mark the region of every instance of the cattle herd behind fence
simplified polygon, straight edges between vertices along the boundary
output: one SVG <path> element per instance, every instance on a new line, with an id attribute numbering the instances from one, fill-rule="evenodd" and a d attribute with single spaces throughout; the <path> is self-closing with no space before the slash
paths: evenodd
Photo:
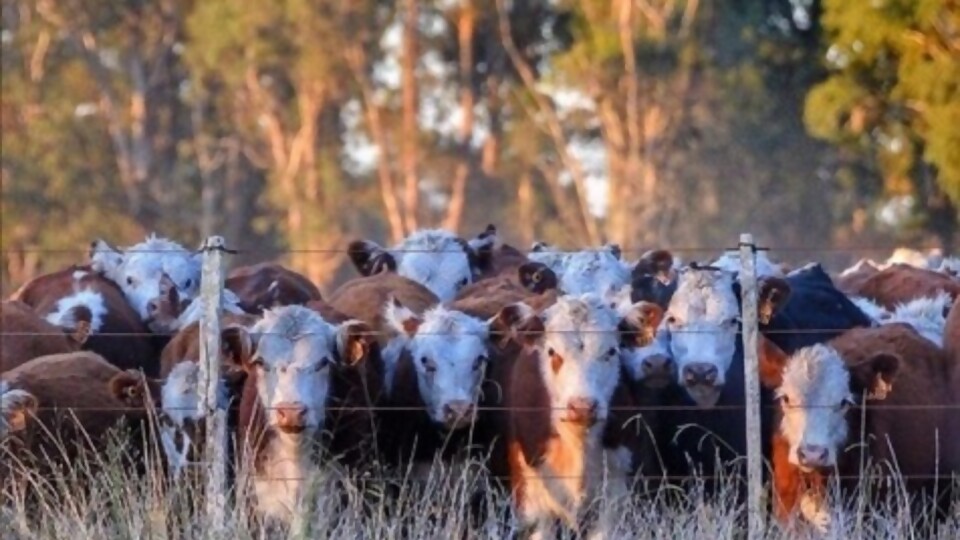
<path id="1" fill-rule="evenodd" d="M 332 445 L 353 466 L 370 453 L 395 452 L 408 462 L 446 458 L 445 448 L 467 425 L 486 446 L 489 472 L 507 484 L 522 524 L 544 530 L 555 519 L 573 528 L 584 527 L 592 464 L 569 465 L 571 447 L 581 461 L 604 461 L 601 474 L 648 475 L 666 482 L 718 476 L 722 469 L 688 465 L 703 444 L 683 430 L 691 424 L 705 424 L 720 439 L 736 441 L 725 460 L 743 456 L 748 537 L 763 535 L 768 494 L 764 488 L 765 468 L 772 469 L 773 509 L 781 520 L 796 514 L 822 529 L 828 526 L 820 501 L 827 481 L 861 480 L 865 458 L 899 462 L 901 479 L 947 497 L 944 513 L 957 512 L 951 476 L 960 472 L 960 309 L 951 309 L 960 290 L 955 259 L 909 264 L 861 262 L 831 278 L 817 263 L 788 271 L 771 261 L 749 234 L 712 263 L 681 265 L 667 250 L 653 250 L 630 262 L 616 245 L 568 253 L 537 243 L 528 254 L 500 242 L 493 226 L 469 241 L 441 231 L 421 231 L 390 250 L 365 240 L 352 243 L 348 254 L 361 275 L 325 297 L 303 277 L 271 262 L 226 273 L 231 251 L 222 237 L 210 237 L 196 253 L 156 237 L 123 252 L 100 241 L 93 243 L 89 263 L 35 279 L 4 302 L 1 437 L 5 445 L 28 430 L 29 418 L 64 406 L 58 391 L 85 393 L 71 404 L 76 411 L 125 407 L 158 411 L 158 431 L 168 474 L 176 477 L 202 457 L 205 510 L 211 524 L 224 522 L 231 482 L 229 462 L 248 453 L 255 462 L 253 503 L 264 518 L 289 522 L 300 488 L 274 489 L 270 483 L 303 473 L 283 462 L 301 459 L 286 444 L 314 428 L 335 423 Z M 859 452 L 860 468 L 845 468 L 844 444 L 873 436 L 884 441 Z M 147 358 L 150 347 L 163 351 L 149 368 L 130 359 Z M 103 389 L 70 387 L 71 381 L 91 379 Z M 727 452 L 717 445 L 699 455 L 707 461 Z M 931 439 L 930 451 L 897 452 Z M 667 437 L 681 449 L 661 455 Z M 648 433 L 627 428 L 640 416 Z M 576 486 L 563 483 L 564 473 L 582 479 Z M 76 414 L 83 429 L 97 423 Z"/>

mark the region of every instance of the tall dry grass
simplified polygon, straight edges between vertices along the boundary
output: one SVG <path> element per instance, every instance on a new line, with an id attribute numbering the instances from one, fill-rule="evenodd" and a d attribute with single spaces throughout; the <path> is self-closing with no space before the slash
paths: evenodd
<path id="1" fill-rule="evenodd" d="M 174 482 L 165 475 L 155 448 L 144 457 L 127 455 L 127 446 L 114 439 L 107 450 L 75 459 L 65 468 L 43 473 L 18 459 L 19 451 L 8 446 L 1 450 L 6 472 L 0 497 L 0 535 L 4 540 L 35 539 L 97 540 L 132 539 L 251 539 L 284 538 L 413 539 L 510 538 L 518 533 L 508 498 L 477 462 L 455 469 L 437 465 L 424 477 L 415 477 L 413 468 L 393 472 L 375 467 L 363 472 L 347 472 L 331 467 L 316 471 L 303 508 L 292 530 L 258 523 L 251 511 L 252 492 L 243 481 L 246 467 L 240 466 L 228 497 L 224 523 L 213 523 L 203 507 L 201 468 Z M 607 538 L 665 539 L 723 539 L 744 537 L 745 509 L 737 499 L 737 481 L 730 477 L 721 479 L 716 493 L 707 496 L 703 481 L 692 480 L 682 487 L 668 487 L 649 492 L 638 485 L 630 496 L 599 502 L 600 522 Z M 876 484 L 865 485 L 854 497 L 841 498 L 835 485 L 830 491 L 831 525 L 824 534 L 801 522 L 784 528 L 770 518 L 766 526 L 766 538 L 887 539 L 960 539 L 960 501 L 953 501 L 953 517 L 937 520 L 933 505 L 912 503 L 895 480 L 878 502 L 873 502 Z M 147 466 L 138 472 L 129 466 L 131 458 Z"/>

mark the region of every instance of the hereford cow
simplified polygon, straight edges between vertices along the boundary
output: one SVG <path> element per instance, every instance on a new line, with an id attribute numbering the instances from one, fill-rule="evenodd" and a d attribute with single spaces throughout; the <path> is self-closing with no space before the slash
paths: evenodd
<path id="1" fill-rule="evenodd" d="M 653 303 L 665 309 L 676 290 L 678 274 L 674 256 L 667 250 L 655 250 L 644 253 L 635 265 L 631 272 L 631 286 L 630 299 L 631 303 L 644 301 Z"/>
<path id="2" fill-rule="evenodd" d="M 0 373 L 13 369 L 34 358 L 46 355 L 73 352 L 78 351 L 88 337 L 90 329 L 90 312 L 82 306 L 75 307 L 72 314 L 74 329 L 67 333 L 60 327 L 54 325 L 39 316 L 27 305 L 18 301 L 4 301 L 0 306 Z"/>
<path id="3" fill-rule="evenodd" d="M 931 298 L 936 296 L 941 292 L 947 293 L 953 301 L 960 293 L 960 281 L 950 276 L 933 271 L 902 264 L 895 264 L 872 275 L 861 283 L 859 287 L 847 290 L 848 294 L 865 297 L 875 302 L 889 310 L 894 310 L 898 304 L 903 304 L 918 298 Z"/>
<path id="4" fill-rule="evenodd" d="M 151 303 L 159 300 L 161 289 L 161 279 L 165 276 L 172 281 L 179 292 L 181 298 L 188 299 L 195 298 L 199 292 L 202 255 L 198 252 L 189 251 L 179 244 L 168 239 L 150 235 L 145 241 L 121 251 L 112 247 L 100 238 L 91 244 L 90 259 L 93 270 L 116 284 L 123 292 L 128 302 L 143 321 L 149 320 L 151 312 Z"/>
<path id="5" fill-rule="evenodd" d="M 822 530 L 831 522 L 825 503 L 826 480 L 834 470 L 844 479 L 841 486 L 857 490 L 863 464 L 880 466 L 880 471 L 896 471 L 909 494 L 940 495 L 949 502 L 950 475 L 960 473 L 960 439 L 955 412 L 944 406 L 956 405 L 956 392 L 948 381 L 949 362 L 941 350 L 905 324 L 889 324 L 878 328 L 854 329 L 827 344 L 804 348 L 789 357 L 778 350 L 761 356 L 761 380 L 766 387 L 775 388 L 779 407 L 772 447 L 777 516 L 787 520 L 795 511 Z M 863 403 L 867 410 L 848 412 L 849 406 Z"/>
<path id="6" fill-rule="evenodd" d="M 76 332 L 78 321 L 89 318 L 89 334 L 82 347 L 97 353 L 120 369 L 143 370 L 147 376 L 156 377 L 159 366 L 157 351 L 163 346 L 151 336 L 149 331 L 135 311 L 128 305 L 121 290 L 113 283 L 94 272 L 89 267 L 73 266 L 63 270 L 35 278 L 20 288 L 11 298 L 29 306 L 38 314 L 51 323 L 71 333 Z"/>
<path id="7" fill-rule="evenodd" d="M 251 352 L 241 360 L 248 373 L 244 386 L 239 419 L 239 444 L 251 471 L 257 514 L 269 521 L 290 523 L 300 512 L 312 478 L 326 462 L 322 458 L 321 432 L 327 427 L 332 398 L 338 393 L 333 372 L 338 364 L 354 364 L 366 357 L 368 341 L 363 340 L 363 326 L 349 322 L 334 326 L 321 318 L 317 312 L 301 306 L 285 306 L 264 312 L 263 318 L 249 332 L 241 331 L 240 335 L 248 341 L 245 349 Z"/>
<path id="8" fill-rule="evenodd" d="M 518 516 L 523 527 L 532 528 L 538 537 L 550 538 L 556 522 L 574 530 L 591 529 L 604 501 L 611 502 L 625 490 L 624 477 L 632 467 L 630 452 L 624 452 L 621 427 L 611 420 L 616 395 L 622 396 L 619 337 L 622 318 L 597 295 L 563 296 L 539 316 L 520 303 L 512 315 L 506 314 L 524 347 L 504 385 L 506 400 L 506 440 L 510 483 Z"/>
<path id="9" fill-rule="evenodd" d="M 541 263 L 552 269 L 559 279 L 559 290 L 564 294 L 580 295 L 592 292 L 604 296 L 613 295 L 630 285 L 631 269 L 620 257 L 620 248 L 615 245 L 606 245 L 601 248 L 564 253 L 558 253 L 549 248 L 536 249 L 527 256 L 533 261 Z"/>
<path id="10" fill-rule="evenodd" d="M 237 268 L 231 271 L 225 281 L 225 287 L 237 294 L 239 307 L 248 313 L 259 315 L 265 309 L 287 305 L 304 305 L 313 300 L 322 299 L 319 289 L 304 276 L 275 263 L 268 262 Z"/>
<path id="11" fill-rule="evenodd" d="M 446 459 L 459 459 L 470 441 L 483 446 L 489 443 L 475 428 L 479 410 L 500 396 L 494 391 L 484 392 L 491 361 L 501 360 L 493 343 L 497 338 L 490 327 L 507 327 L 499 312 L 489 319 L 482 319 L 446 306 L 436 306 L 419 315 L 395 299 L 385 307 L 384 316 L 402 351 L 396 363 L 387 365 L 388 406 L 382 415 L 385 430 L 383 440 L 389 464 L 429 466 L 437 454 Z"/>
<path id="12" fill-rule="evenodd" d="M 112 432 L 122 437 L 119 441 L 127 457 L 141 463 L 140 452 L 147 427 L 147 391 L 154 397 L 159 390 L 136 372 L 123 371 L 92 352 L 81 351 L 40 357 L 2 374 L 4 401 L 12 395 L 22 406 L 34 409 L 34 417 L 25 419 L 14 413 L 14 426 L 21 443 L 19 456 L 29 468 L 45 470 L 49 467 L 76 462 L 84 453 L 104 451 L 110 444 Z M 124 434 L 115 431 L 122 420 L 130 431 Z M 33 404 L 26 398 L 26 393 L 34 398 Z M 92 459 L 84 462 L 91 465 L 97 462 Z"/>
<path id="13" fill-rule="evenodd" d="M 384 271 L 391 271 L 421 284 L 442 300 L 452 300 L 459 290 L 476 280 L 489 265 L 490 249 L 479 249 L 454 234 L 444 230 L 422 230 L 414 233 L 399 244 L 388 250 L 371 241 L 361 240 L 352 242 L 348 248 L 351 260 L 362 276 L 371 276 Z"/>
<path id="14" fill-rule="evenodd" d="M 160 363 L 160 379 L 162 383 L 159 402 L 160 442 L 166 458 L 169 471 L 174 478 L 178 477 L 189 463 L 197 458 L 198 445 L 203 441 L 202 427 L 203 411 L 200 406 L 203 400 L 199 386 L 200 356 L 200 323 L 192 323 L 176 334 L 162 351 Z M 257 320 L 255 316 L 225 314 L 221 320 L 221 369 L 222 406 L 238 405 L 245 374 L 241 366 L 242 359 L 250 354 L 245 348 L 248 344 L 241 333 L 241 329 L 250 329 Z M 236 425 L 236 410 L 231 408 L 228 425 Z"/>

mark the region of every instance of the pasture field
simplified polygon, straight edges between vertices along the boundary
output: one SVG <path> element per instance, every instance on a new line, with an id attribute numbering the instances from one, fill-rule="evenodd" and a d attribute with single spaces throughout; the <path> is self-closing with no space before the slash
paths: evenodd
<path id="1" fill-rule="evenodd" d="M 225 509 L 225 522 L 219 527 L 204 513 L 202 476 L 189 475 L 174 482 L 162 471 L 162 460 L 155 457 L 133 458 L 147 470 L 137 472 L 119 444 L 113 442 L 105 452 L 83 455 L 68 469 L 42 476 L 13 460 L 4 448 L 5 476 L 0 507 L 3 539 L 219 539 L 325 538 L 338 539 L 379 539 L 504 538 L 517 537 L 509 498 L 484 471 L 479 461 L 451 470 L 439 464 L 423 476 L 414 477 L 413 469 L 402 471 L 371 470 L 351 473 L 320 469 L 310 481 L 308 501 L 290 530 L 257 524 L 250 511 L 250 489 L 243 484 L 244 466 L 240 466 Z M 745 508 L 737 501 L 735 480 L 723 477 L 715 494 L 705 495 L 703 480 L 691 479 L 684 484 L 652 490 L 640 481 L 629 495 L 599 501 L 599 516 L 607 539 L 714 539 L 745 538 Z M 831 524 L 824 534 L 806 524 L 780 525 L 769 515 L 767 519 L 765 539 L 960 539 L 960 500 L 952 501 L 952 517 L 936 520 L 931 505 L 911 504 L 903 494 L 901 481 L 888 479 L 879 484 L 862 481 L 856 497 L 838 501 L 836 486 L 830 489 Z"/>

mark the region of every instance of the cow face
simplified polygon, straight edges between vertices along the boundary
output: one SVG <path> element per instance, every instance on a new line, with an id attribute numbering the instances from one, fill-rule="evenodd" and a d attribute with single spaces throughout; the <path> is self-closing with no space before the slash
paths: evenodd
<path id="1" fill-rule="evenodd" d="M 613 308 L 598 295 L 588 294 L 580 296 L 564 296 L 539 316 L 526 317 L 517 324 L 521 339 L 533 349 L 550 402 L 552 422 L 562 425 L 588 427 L 607 420 L 611 400 L 620 375 L 620 327 L 621 319 Z"/>
<path id="2" fill-rule="evenodd" d="M 382 271 L 393 271 L 424 286 L 432 292 L 442 301 L 452 300 L 460 289 L 473 282 L 476 274 L 480 271 L 477 255 L 467 242 L 452 233 L 441 230 L 423 230 L 413 234 L 389 251 L 370 241 L 358 241 L 351 244 L 349 251 L 354 264 L 363 275 L 372 275 Z"/>
<path id="3" fill-rule="evenodd" d="M 35 413 L 38 407 L 38 401 L 32 394 L 24 390 L 10 388 L 6 381 L 0 381 L 0 418 L 0 442 L 4 441 L 10 435 L 26 429 L 28 418 Z"/>
<path id="4" fill-rule="evenodd" d="M 713 406 L 719 398 L 729 368 L 734 358 L 739 324 L 739 308 L 733 290 L 733 275 L 728 272 L 711 268 L 685 268 L 680 274 L 677 290 L 670 302 L 664 321 L 664 327 L 669 333 L 670 354 L 676 363 L 680 385 L 684 387 L 691 398 L 700 406 Z"/>
<path id="5" fill-rule="evenodd" d="M 663 310 L 655 304 L 648 302 L 639 302 L 631 306 L 618 310 L 623 318 L 621 325 L 621 362 L 633 381 L 640 382 L 647 388 L 658 389 L 666 387 L 676 378 L 674 363 L 669 351 L 669 336 L 665 329 L 658 330 L 663 317 Z"/>
<path id="6" fill-rule="evenodd" d="M 847 409 L 859 398 L 858 393 L 870 393 L 870 386 L 881 380 L 893 380 L 899 360 L 889 355 L 879 354 L 864 362 L 848 367 L 837 351 L 829 346 L 818 344 L 801 350 L 790 357 L 783 368 L 781 386 L 774 391 L 781 408 L 780 432 L 789 444 L 789 461 L 804 471 L 833 468 L 837 463 L 837 458 L 848 437 Z"/>
<path id="7" fill-rule="evenodd" d="M 144 241 L 121 252 L 116 250 L 100 239 L 91 245 L 91 264 L 94 269 L 117 284 L 123 292 L 128 302 L 138 313 L 143 321 L 149 321 L 157 308 L 157 304 L 168 299 L 171 285 L 176 288 L 180 299 L 190 299 L 196 297 L 199 291 L 201 267 L 201 255 L 187 250 L 180 245 L 167 239 L 150 236 Z"/>
<path id="8" fill-rule="evenodd" d="M 264 409 L 267 426 L 285 437 L 294 439 L 301 435 L 311 436 L 321 429 L 325 420 L 326 406 L 331 384 L 331 367 L 338 356 L 337 343 L 344 339 L 349 326 L 336 327 L 326 322 L 314 311 L 301 306 L 286 306 L 264 312 L 264 317 L 250 330 L 257 341 L 250 347 L 252 354 L 244 360 L 245 367 L 255 378 L 259 403 Z"/>
<path id="9" fill-rule="evenodd" d="M 429 416 L 436 423 L 452 430 L 471 425 L 476 415 L 476 404 L 488 361 L 489 330 L 491 321 L 483 321 L 459 312 L 438 306 L 418 316 L 395 300 L 386 307 L 385 318 L 392 328 L 407 339 L 405 345 L 416 371 L 418 388 Z"/>

